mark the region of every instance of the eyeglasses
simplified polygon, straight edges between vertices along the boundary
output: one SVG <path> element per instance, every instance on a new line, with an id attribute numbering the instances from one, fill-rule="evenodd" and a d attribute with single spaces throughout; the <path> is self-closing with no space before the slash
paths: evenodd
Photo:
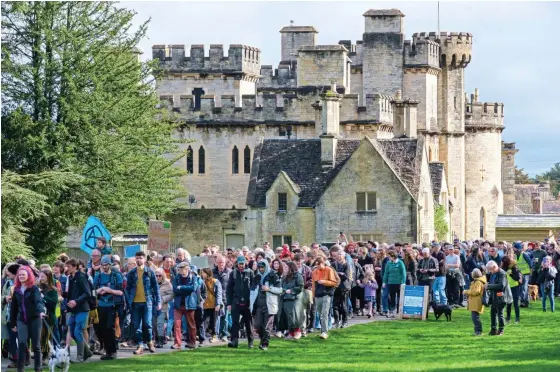
<path id="1" fill-rule="evenodd" d="M 154 276 L 159 277 L 164 277 L 161 275 L 157 275 L 157 274 Z"/>

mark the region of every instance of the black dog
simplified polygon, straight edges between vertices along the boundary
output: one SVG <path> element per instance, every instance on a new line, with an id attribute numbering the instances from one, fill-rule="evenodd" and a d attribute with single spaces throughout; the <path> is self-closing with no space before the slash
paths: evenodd
<path id="1" fill-rule="evenodd" d="M 436 321 L 440 318 L 442 314 L 445 314 L 447 321 L 451 321 L 452 315 L 452 311 L 453 311 L 452 307 L 448 305 L 438 304 L 437 304 L 433 301 L 431 301 L 430 304 L 434 312 L 435 317 Z"/>

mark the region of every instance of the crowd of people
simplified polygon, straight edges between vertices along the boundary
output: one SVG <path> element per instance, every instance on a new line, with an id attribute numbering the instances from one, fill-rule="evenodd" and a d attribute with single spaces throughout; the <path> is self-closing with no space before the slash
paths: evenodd
<path id="1" fill-rule="evenodd" d="M 482 335 L 481 315 L 487 305 L 491 310 L 491 335 L 501 335 L 514 312 L 516 324 L 521 321 L 520 308 L 529 306 L 529 286 L 537 285 L 542 298 L 542 311 L 555 311 L 555 298 L 560 292 L 560 251 L 553 242 L 491 242 L 479 240 L 466 242 L 413 244 L 365 242 L 350 242 L 341 234 L 338 243 L 329 248 L 316 243 L 301 247 L 298 242 L 273 249 L 267 241 L 261 248 L 222 249 L 215 245 L 205 247 L 199 257 L 207 257 L 208 267 L 194 267 L 188 251 L 179 247 L 174 253 L 140 252 L 122 262 L 102 237 L 87 263 L 61 254 L 54 263 L 37 266 L 34 261 L 19 257 L 4 266 L 2 280 L 2 354 L 13 362 L 9 367 L 21 371 L 30 364 L 32 351 L 35 371 L 40 371 L 49 350 L 49 341 L 61 346 L 75 342 L 77 351 L 71 362 L 82 363 L 96 353 L 104 360 L 116 359 L 119 348 L 134 348 L 134 354 L 152 353 L 168 344 L 174 349 L 193 349 L 206 343 L 227 342 L 230 348 L 239 348 L 239 339 L 246 339 L 248 348 L 253 348 L 255 336 L 260 339 L 259 349 L 267 350 L 273 337 L 297 340 L 316 332 L 321 339 L 327 339 L 330 328 L 345 328 L 352 317 L 397 316 L 401 285 L 429 286 L 430 300 L 437 305 L 465 307 L 471 312 L 476 336 Z"/>

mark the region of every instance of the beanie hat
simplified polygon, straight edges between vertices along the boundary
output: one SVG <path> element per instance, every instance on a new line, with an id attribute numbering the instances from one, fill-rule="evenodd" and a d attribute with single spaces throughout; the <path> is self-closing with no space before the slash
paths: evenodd
<path id="1" fill-rule="evenodd" d="M 522 243 L 520 242 L 515 242 L 513 245 L 514 248 L 520 250 L 522 249 Z"/>
<path id="2" fill-rule="evenodd" d="M 101 263 L 102 265 L 105 264 L 111 264 L 111 256 L 109 255 L 104 255 L 101 259 Z"/>
<path id="3" fill-rule="evenodd" d="M 280 259 L 287 258 L 285 257 L 290 257 L 292 256 L 290 251 L 287 245 L 284 245 L 282 251 L 280 255 Z"/>
<path id="4" fill-rule="evenodd" d="M 20 267 L 20 265 L 16 263 L 9 266 L 7 270 L 8 272 L 14 275 L 16 275 Z"/>
<path id="5" fill-rule="evenodd" d="M 243 256 L 241 255 L 237 257 L 237 264 L 245 264 L 246 262 L 246 258 Z"/>

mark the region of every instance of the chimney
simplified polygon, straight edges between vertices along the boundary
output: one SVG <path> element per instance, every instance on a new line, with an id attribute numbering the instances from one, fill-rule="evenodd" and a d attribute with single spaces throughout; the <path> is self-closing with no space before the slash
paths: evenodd
<path id="1" fill-rule="evenodd" d="M 395 100 L 391 101 L 393 108 L 393 134 L 396 138 L 404 136 L 411 138 L 417 138 L 417 107 L 419 103 L 418 101 L 404 100 L 402 98 L 402 94 L 400 90 L 398 90 L 395 95 Z"/>
<path id="2" fill-rule="evenodd" d="M 543 204 L 542 199 L 539 193 L 537 192 L 538 193 L 533 193 L 531 194 L 532 208 L 532 213 L 535 214 L 542 214 L 542 210 Z"/>
<path id="3" fill-rule="evenodd" d="M 337 141 L 339 137 L 339 108 L 342 95 L 336 93 L 336 83 L 332 82 L 330 90 L 320 96 L 322 101 L 321 116 L 322 134 L 320 135 L 321 143 L 321 161 L 324 168 L 331 168 L 335 166 Z"/>

